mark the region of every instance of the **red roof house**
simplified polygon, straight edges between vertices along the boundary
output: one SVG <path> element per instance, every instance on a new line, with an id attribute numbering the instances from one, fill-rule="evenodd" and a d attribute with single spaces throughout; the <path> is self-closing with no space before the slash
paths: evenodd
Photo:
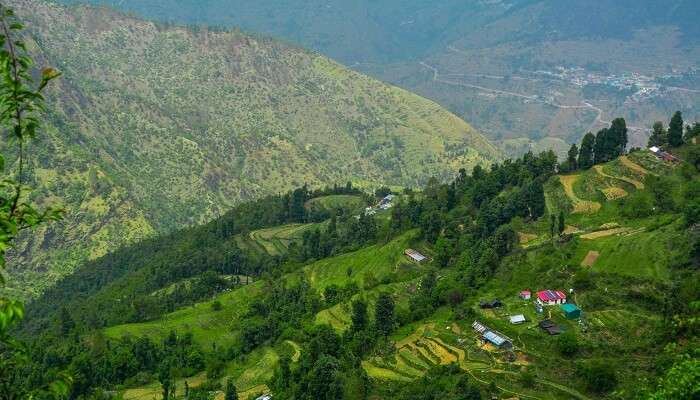
<path id="1" fill-rule="evenodd" d="M 519 297 L 524 300 L 529 300 L 531 297 L 531 291 L 529 290 L 524 290 L 520 292 Z"/>
<path id="2" fill-rule="evenodd" d="M 562 304 L 566 303 L 566 296 L 563 292 L 556 290 L 545 290 L 537 292 L 537 303 L 544 305 L 555 305 Z"/>

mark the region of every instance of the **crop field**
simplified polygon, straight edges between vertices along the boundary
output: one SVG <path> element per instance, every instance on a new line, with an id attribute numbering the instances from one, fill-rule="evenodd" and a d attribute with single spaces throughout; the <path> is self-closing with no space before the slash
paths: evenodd
<path id="1" fill-rule="evenodd" d="M 415 264 L 409 262 L 404 255 L 404 251 L 415 236 L 415 232 L 409 232 L 384 245 L 373 245 L 357 251 L 322 260 L 303 268 L 311 284 L 320 291 L 332 284 L 341 286 L 353 281 L 361 287 L 371 284 L 370 280 L 374 278 L 378 282 L 393 274 L 407 272 L 415 268 Z"/>
<path id="2" fill-rule="evenodd" d="M 573 205 L 573 213 L 583 213 L 585 214 L 597 212 L 601 206 L 600 202 L 595 201 L 583 200 L 576 195 L 574 188 L 575 183 L 580 179 L 580 175 L 563 175 L 559 177 L 566 194 Z"/>
<path id="3" fill-rule="evenodd" d="M 284 255 L 292 242 L 300 241 L 304 232 L 313 229 L 322 227 L 325 223 L 312 223 L 310 224 L 290 224 L 269 228 L 252 231 L 246 236 L 240 235 L 236 236 L 236 243 L 241 249 L 246 250 L 255 254 L 266 254 L 274 256 Z"/>
<path id="4" fill-rule="evenodd" d="M 366 205 L 362 197 L 357 195 L 329 195 L 327 196 L 317 197 L 306 202 L 305 206 L 307 209 L 331 211 L 343 209 L 355 212 L 361 211 Z"/>
<path id="5" fill-rule="evenodd" d="M 192 332 L 195 342 L 206 348 L 210 348 L 215 343 L 222 346 L 230 345 L 236 337 L 240 329 L 237 323 L 247 310 L 249 305 L 263 290 L 262 282 L 257 282 L 217 296 L 209 301 L 196 304 L 165 315 L 159 320 L 141 323 L 119 325 L 107 328 L 104 332 L 109 337 L 115 337 L 130 336 L 134 337 L 145 336 L 155 339 L 166 337 L 170 331 L 183 332 L 187 331 Z M 218 311 L 213 311 L 212 304 L 216 300 L 222 304 L 222 309 Z"/>

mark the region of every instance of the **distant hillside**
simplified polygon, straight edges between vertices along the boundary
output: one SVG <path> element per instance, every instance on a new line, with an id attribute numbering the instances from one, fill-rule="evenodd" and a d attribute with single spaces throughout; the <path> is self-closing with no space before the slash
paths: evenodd
<path id="1" fill-rule="evenodd" d="M 9 2 L 27 22 L 30 48 L 40 65 L 51 64 L 64 74 L 48 95 L 46 134 L 36 145 L 30 171 L 40 199 L 64 204 L 69 212 L 65 221 L 44 229 L 18 247 L 10 264 L 23 273 L 15 274 L 10 286 L 35 293 L 69 272 L 82 261 L 98 257 L 123 244 L 219 215 L 238 201 L 285 190 L 306 183 L 318 186 L 351 180 L 417 186 L 431 176 L 448 177 L 465 168 L 499 157 L 493 146 L 465 122 L 430 101 L 355 73 L 320 55 L 271 40 L 236 32 L 217 32 L 159 25 L 105 9 L 85 7 L 68 8 L 37 0 L 18 0 Z"/>
<path id="2" fill-rule="evenodd" d="M 203 1 L 156 0 L 147 2 L 135 0 L 61 0 L 68 3 L 83 2 L 109 5 L 157 19 L 195 24 L 232 25 L 282 38 L 322 52 L 360 71 L 433 99 L 471 123 L 510 154 L 520 154 L 531 148 L 538 150 L 552 148 L 563 156 L 568 143 L 576 142 L 589 130 L 599 129 L 615 116 L 624 116 L 633 127 L 635 145 L 644 143 L 651 123 L 677 110 L 692 118 L 700 118 L 700 82 L 693 72 L 700 64 L 700 29 L 696 19 L 700 12 L 700 3 L 692 0 L 467 0 L 303 1 L 299 0 L 277 1 L 208 0 Z M 645 78 L 615 86 L 633 73 L 640 74 Z M 577 76 L 562 74 L 561 67 L 576 69 Z"/>

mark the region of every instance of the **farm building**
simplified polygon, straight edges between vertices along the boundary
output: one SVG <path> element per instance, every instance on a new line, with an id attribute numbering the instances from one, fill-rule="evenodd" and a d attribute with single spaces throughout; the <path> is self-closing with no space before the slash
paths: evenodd
<path id="1" fill-rule="evenodd" d="M 521 324 L 527 321 L 524 315 L 522 314 L 517 314 L 519 315 L 514 315 L 509 317 L 512 324 Z"/>
<path id="2" fill-rule="evenodd" d="M 581 311 L 576 305 L 569 303 L 567 304 L 562 304 L 560 307 L 568 319 L 576 319 L 581 317 Z"/>
<path id="3" fill-rule="evenodd" d="M 484 301 L 480 302 L 480 308 L 484 309 L 488 309 L 499 308 L 503 306 L 502 302 L 498 299 L 495 299 L 491 301 Z"/>
<path id="4" fill-rule="evenodd" d="M 419 263 L 424 261 L 428 258 L 416 250 L 410 249 L 406 249 L 404 253 L 407 256 L 414 261 L 419 262 Z"/>
<path id="5" fill-rule="evenodd" d="M 544 330 L 550 335 L 558 335 L 562 333 L 562 329 L 556 324 L 551 320 L 547 319 L 542 321 L 538 324 L 540 328 Z"/>
<path id="6" fill-rule="evenodd" d="M 529 300 L 531 297 L 531 291 L 529 290 L 524 290 L 519 293 L 519 297 L 524 300 Z"/>
<path id="7" fill-rule="evenodd" d="M 566 296 L 563 292 L 556 290 L 545 290 L 537 292 L 537 302 L 542 305 L 555 305 L 562 304 L 566 303 Z"/>
<path id="8" fill-rule="evenodd" d="M 506 336 L 494 330 L 489 329 L 489 328 L 478 321 L 474 321 L 472 326 L 475 331 L 480 334 L 483 340 L 491 343 L 496 346 L 500 348 L 508 349 L 512 349 L 513 345 L 512 340 Z"/>

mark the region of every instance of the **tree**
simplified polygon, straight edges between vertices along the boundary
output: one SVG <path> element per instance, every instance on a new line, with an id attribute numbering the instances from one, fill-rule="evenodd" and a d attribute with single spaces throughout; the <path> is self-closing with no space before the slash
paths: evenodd
<path id="1" fill-rule="evenodd" d="M 565 216 L 563 211 L 560 211 L 558 219 L 558 232 L 560 236 L 562 235 L 565 229 Z"/>
<path id="2" fill-rule="evenodd" d="M 388 336 L 394 330 L 394 308 L 395 306 L 394 301 L 390 294 L 382 293 L 378 298 L 375 307 L 375 325 L 377 332 L 384 336 Z"/>
<path id="3" fill-rule="evenodd" d="M 695 399 L 700 398 L 700 364 L 700 358 L 696 356 L 682 355 L 679 359 L 667 373 L 661 381 L 656 391 L 649 396 L 649 400 L 676 400 Z"/>
<path id="4" fill-rule="evenodd" d="M 450 261 L 453 249 L 452 250 L 452 245 L 448 239 L 441 235 L 436 242 L 434 247 L 435 253 L 435 261 L 439 267 L 446 267 Z"/>
<path id="5" fill-rule="evenodd" d="M 594 161 L 594 150 L 595 146 L 596 138 L 590 131 L 583 138 L 579 152 L 578 163 L 578 167 L 583 169 L 587 169 L 591 167 Z"/>
<path id="6" fill-rule="evenodd" d="M 161 384 L 163 392 L 163 400 L 168 400 L 171 398 L 171 394 L 172 378 L 170 365 L 164 364 L 160 366 L 158 373 L 158 380 Z"/>
<path id="7" fill-rule="evenodd" d="M 367 326 L 368 321 L 367 310 L 367 304 L 360 300 L 355 300 L 352 304 L 351 326 L 350 331 L 354 333 L 356 332 L 363 331 Z"/>
<path id="8" fill-rule="evenodd" d="M 335 400 L 343 398 L 343 382 L 340 369 L 340 364 L 336 358 L 324 354 L 317 360 L 308 376 L 308 393 L 312 393 L 314 399 L 323 400 Z"/>
<path id="9" fill-rule="evenodd" d="M 536 179 L 528 185 L 526 191 L 527 191 L 526 195 L 530 218 L 537 219 L 543 216 L 546 208 L 546 204 L 544 194 L 544 190 L 543 185 L 540 179 Z"/>
<path id="10" fill-rule="evenodd" d="M 4 143 L 3 149 L 16 149 L 15 153 L 10 155 L 16 170 L 5 170 L 5 155 L 0 155 L 0 172 L 3 176 L 0 181 L 0 289 L 4 284 L 3 273 L 6 267 L 6 252 L 12 245 L 20 231 L 25 231 L 44 223 L 62 218 L 62 210 L 50 207 L 42 211 L 36 209 L 31 203 L 24 172 L 27 157 L 25 145 L 40 133 L 40 121 L 37 114 L 45 108 L 42 93 L 50 81 L 58 77 L 61 73 L 50 67 L 42 69 L 38 85 L 32 77 L 34 65 L 21 38 L 23 26 L 16 18 L 12 10 L 0 3 L 0 105 L 0 126 Z M 28 390 L 23 384 L 26 377 L 20 373 L 27 360 L 26 348 L 11 334 L 11 329 L 19 323 L 24 314 L 23 304 L 19 301 L 0 296 L 0 398 L 39 398 L 64 397 L 68 394 L 70 378 L 66 376 L 52 383 L 47 390 Z"/>
<path id="11" fill-rule="evenodd" d="M 568 331 L 558 337 L 556 342 L 559 352 L 563 355 L 568 356 L 572 356 L 578 352 L 579 346 L 577 338 L 574 331 Z"/>
<path id="12" fill-rule="evenodd" d="M 238 400 L 238 395 L 236 387 L 234 384 L 233 379 L 229 378 L 227 381 L 226 385 L 225 396 L 225 400 Z"/>
<path id="13" fill-rule="evenodd" d="M 683 134 L 684 124 L 681 111 L 677 111 L 673 116 L 669 124 L 668 131 L 668 143 L 670 146 L 677 147 L 683 145 Z"/>
<path id="14" fill-rule="evenodd" d="M 557 217 L 553 214 L 550 214 L 550 235 L 553 239 L 555 233 Z"/>
<path id="15" fill-rule="evenodd" d="M 694 138 L 696 138 L 700 137 L 700 122 L 695 122 L 692 126 L 690 125 L 686 126 L 685 141 L 687 143 L 691 143 Z"/>
<path id="16" fill-rule="evenodd" d="M 617 384 L 617 379 L 613 364 L 606 361 L 594 360 L 589 362 L 579 365 L 578 369 L 578 373 L 584 380 L 588 389 L 591 391 L 598 393 L 605 393 L 614 389 Z"/>
<path id="17" fill-rule="evenodd" d="M 617 118 L 612 121 L 609 132 L 611 143 L 611 154 L 612 158 L 614 158 L 625 153 L 627 147 L 628 141 L 628 130 L 626 126 L 626 122 L 624 118 Z"/>
<path id="18" fill-rule="evenodd" d="M 652 133 L 648 141 L 648 147 L 656 146 L 659 147 L 665 146 L 667 143 L 667 133 L 665 128 L 663 122 L 657 120 L 653 125 L 652 129 Z"/>
<path id="19" fill-rule="evenodd" d="M 568 153 L 567 164 L 568 162 L 568 169 L 569 171 L 573 171 L 578 169 L 578 160 L 579 150 L 577 145 L 576 144 L 572 144 L 570 149 Z"/>

